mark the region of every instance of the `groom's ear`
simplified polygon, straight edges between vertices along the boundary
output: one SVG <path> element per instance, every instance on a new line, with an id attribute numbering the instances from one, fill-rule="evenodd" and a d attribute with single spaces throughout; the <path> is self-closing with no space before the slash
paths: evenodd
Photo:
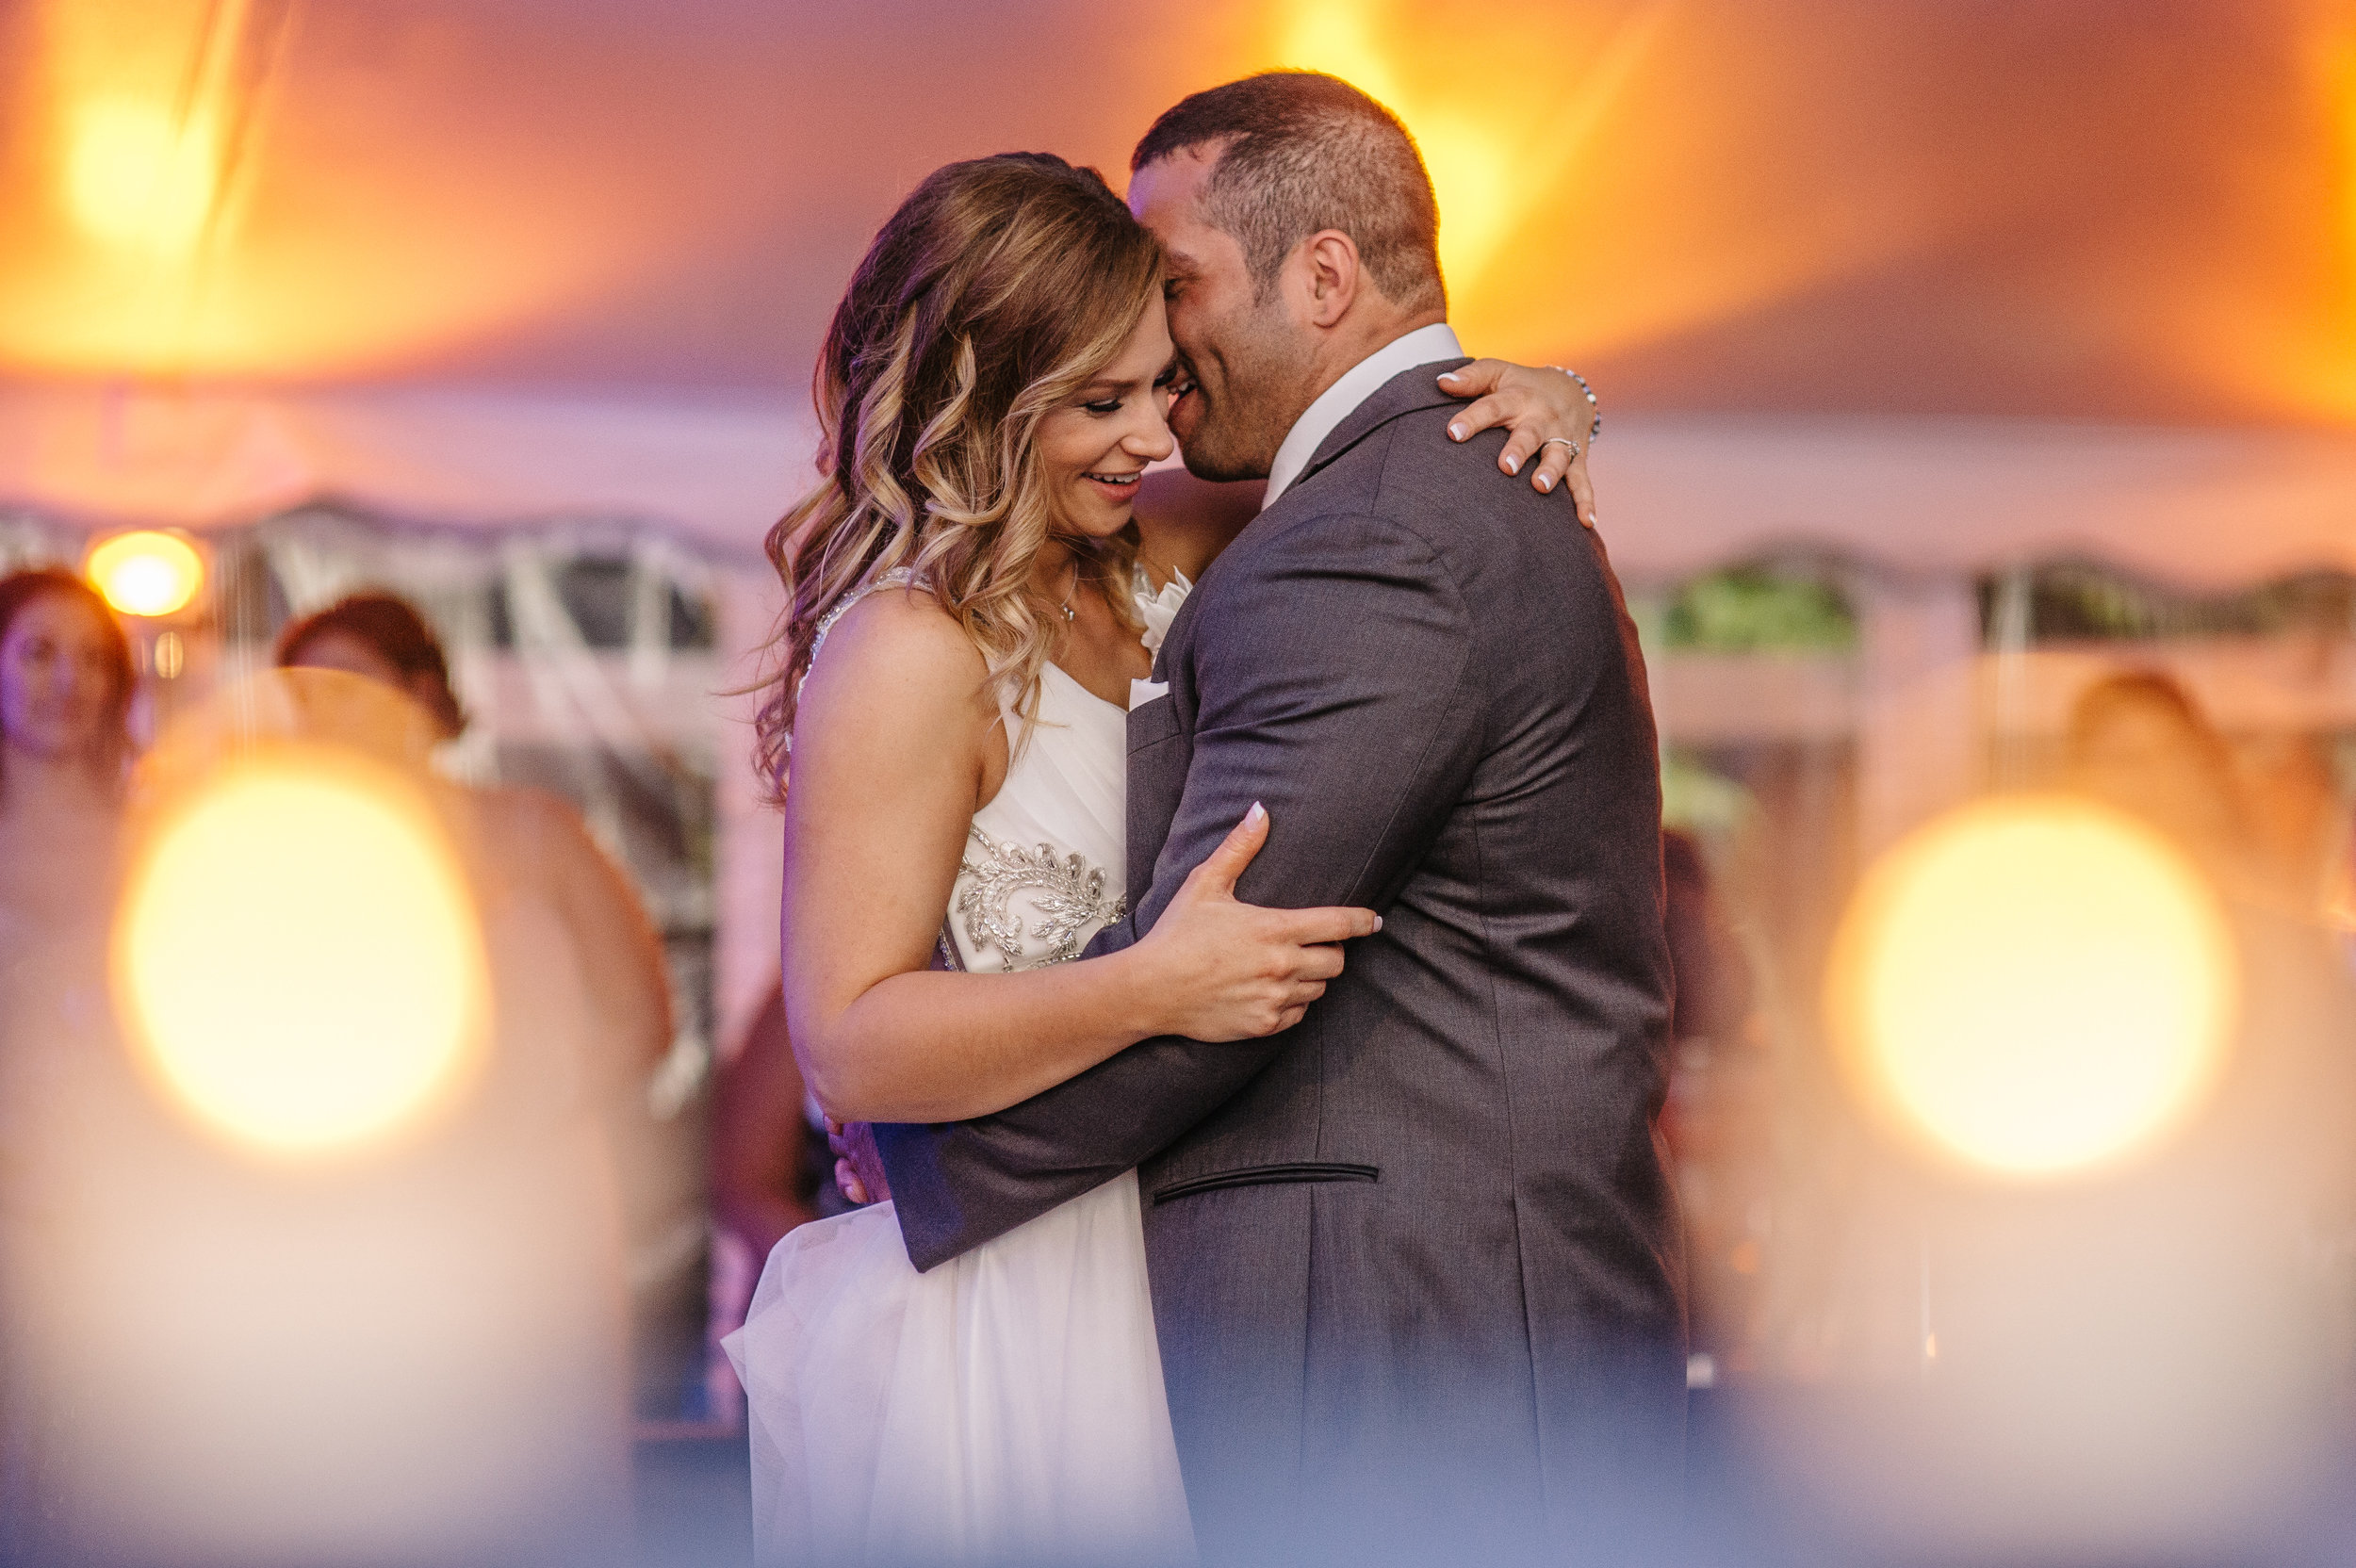
<path id="1" fill-rule="evenodd" d="M 1309 236 L 1297 248 L 1286 270 L 1299 277 L 1300 302 L 1309 322 L 1321 329 L 1338 325 L 1350 313 L 1366 283 L 1355 240 L 1340 230 L 1327 229 Z"/>

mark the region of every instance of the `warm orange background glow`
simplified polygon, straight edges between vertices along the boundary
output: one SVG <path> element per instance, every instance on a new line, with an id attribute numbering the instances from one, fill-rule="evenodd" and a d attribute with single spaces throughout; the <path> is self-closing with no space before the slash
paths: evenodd
<path id="1" fill-rule="evenodd" d="M 673 240 L 728 234 L 708 187 L 632 179 L 631 128 L 598 120 L 598 92 L 532 106 L 532 70 L 593 77 L 625 68 L 587 28 L 529 60 L 482 58 L 487 22 L 457 14 L 343 14 L 286 0 L 112 0 L 105 5 L 33 0 L 15 64 L 1 67 L 19 155 L 0 191 L 0 220 L 11 240 L 0 256 L 0 366 L 41 372 L 319 379 L 397 371 L 589 302 Z M 691 156 L 734 126 L 687 133 Z"/>
<path id="2" fill-rule="evenodd" d="M 62 176 L 68 209 L 76 225 L 102 243 L 144 249 L 159 255 L 181 255 L 199 238 L 210 219 L 220 193 L 220 153 L 217 135 L 209 117 L 196 113 L 177 122 L 165 104 L 151 96 L 93 96 L 75 105 L 64 136 L 66 147 Z"/>
<path id="3" fill-rule="evenodd" d="M 1960 9 L 1924 0 L 1238 0 L 1137 10 L 1028 0 L 941 13 L 915 28 L 852 8 L 716 0 L 685 27 L 658 7 L 523 0 L 424 0 L 396 8 L 306 7 L 294 0 L 28 0 L 0 23 L 0 374 L 337 381 L 401 376 L 795 390 L 858 251 L 916 177 L 951 157 L 1047 147 L 1121 174 L 1136 136 L 1178 95 L 1253 69 L 1298 64 L 1336 71 L 1391 103 L 1421 139 L 1445 203 L 1443 239 L 1458 323 L 1474 347 L 1596 372 L 1617 406 L 2342 421 L 2356 400 L 2356 21 L 2295 0 L 2188 0 L 2123 33 L 2111 11 L 2029 0 Z"/>
<path id="4" fill-rule="evenodd" d="M 1562 286 L 1559 237 L 1593 197 L 1596 134 L 1611 117 L 1626 110 L 1631 84 L 1657 57 L 1679 0 L 1566 7 L 1546 17 L 1546 31 L 1563 33 L 1557 44 L 1533 46 L 1526 35 L 1530 14 L 1450 15 L 1441 26 L 1415 6 L 1338 0 L 1285 0 L 1270 8 L 1264 42 L 1237 71 L 1284 67 L 1323 71 L 1349 80 L 1394 109 L 1416 137 L 1443 208 L 1442 258 L 1456 324 L 1485 350 L 1537 358 L 1561 346 L 1567 325 L 1591 351 L 1647 330 L 1626 317 L 1629 301 L 1556 299 L 1533 315 L 1532 289 Z M 1669 309 L 1671 318 L 1716 304 L 1686 302 Z M 1556 264 L 1533 270 L 1530 259 L 1550 253 Z"/>
<path id="5" fill-rule="evenodd" d="M 1564 0 L 1498 7 L 1434 0 L 1243 0 L 1226 13 L 1231 43 L 1191 85 L 1276 65 L 1331 70 L 1386 100 L 1419 137 L 1443 201 L 1443 249 L 1455 320 L 1475 351 L 1578 363 L 1602 377 L 1622 407 L 2085 416 L 2185 420 L 2346 418 L 2356 412 L 2356 26 L 2342 8 L 2203 0 L 2169 7 L 2127 34 L 2102 10 L 2023 3 L 1959 8 L 1900 0 Z"/>

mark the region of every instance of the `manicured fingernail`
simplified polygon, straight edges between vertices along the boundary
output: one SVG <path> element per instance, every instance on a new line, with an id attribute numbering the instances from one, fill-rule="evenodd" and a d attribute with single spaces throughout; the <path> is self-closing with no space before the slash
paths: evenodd
<path id="1" fill-rule="evenodd" d="M 1266 819 L 1267 812 L 1263 804 L 1255 801 L 1248 812 L 1245 820 L 1248 825 L 1257 825 Z"/>
<path id="2" fill-rule="evenodd" d="M 1465 438 L 1466 433 L 1461 425 L 1451 425 L 1448 429 L 1448 433 L 1452 439 L 1461 441 Z"/>
<path id="3" fill-rule="evenodd" d="M 1442 372 L 1439 379 L 1446 381 L 1454 381 L 1460 379 L 1460 373 L 1455 371 Z"/>
<path id="4" fill-rule="evenodd" d="M 1508 474 L 1518 474 L 1519 459 L 1509 457 L 1504 460 Z"/>
<path id="5" fill-rule="evenodd" d="M 1543 492 L 1550 492 L 1553 482 L 1549 476 L 1541 475 L 1537 481 L 1537 487 Z"/>
<path id="6" fill-rule="evenodd" d="M 1377 915 L 1374 920 L 1374 930 L 1379 933 L 1383 927 L 1384 923 L 1382 917 Z"/>

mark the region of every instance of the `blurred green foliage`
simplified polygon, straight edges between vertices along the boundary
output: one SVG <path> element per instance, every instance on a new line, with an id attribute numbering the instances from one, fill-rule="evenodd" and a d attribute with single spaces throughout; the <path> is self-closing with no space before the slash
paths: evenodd
<path id="1" fill-rule="evenodd" d="M 1649 607 L 1655 625 L 1639 624 L 1648 645 L 1666 650 L 1723 653 L 1767 652 L 1840 653 L 1855 649 L 1857 634 L 1857 615 L 1840 587 L 1822 572 L 1804 568 L 1754 564 L 1723 569 L 1691 580 L 1666 599 Z"/>
<path id="2" fill-rule="evenodd" d="M 1670 749 L 1661 758 L 1662 824 L 1710 839 L 1730 834 L 1744 825 L 1757 809 L 1752 793 L 1740 783 L 1713 770 L 1695 756 Z"/>

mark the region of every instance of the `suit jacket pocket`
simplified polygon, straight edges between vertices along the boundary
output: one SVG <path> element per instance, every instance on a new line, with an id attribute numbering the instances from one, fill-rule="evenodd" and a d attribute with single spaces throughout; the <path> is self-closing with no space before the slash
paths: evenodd
<path id="1" fill-rule="evenodd" d="M 1158 744 L 1179 734 L 1183 728 L 1174 701 L 1166 694 L 1129 710 L 1127 726 L 1127 751 L 1133 755 Z"/>
<path id="2" fill-rule="evenodd" d="M 1153 1201 L 1157 1204 L 1204 1192 L 1248 1185 L 1347 1182 L 1374 1182 L 1380 1179 L 1378 1166 L 1338 1162 L 1288 1162 L 1237 1168 L 1174 1181 L 1153 1191 Z"/>

